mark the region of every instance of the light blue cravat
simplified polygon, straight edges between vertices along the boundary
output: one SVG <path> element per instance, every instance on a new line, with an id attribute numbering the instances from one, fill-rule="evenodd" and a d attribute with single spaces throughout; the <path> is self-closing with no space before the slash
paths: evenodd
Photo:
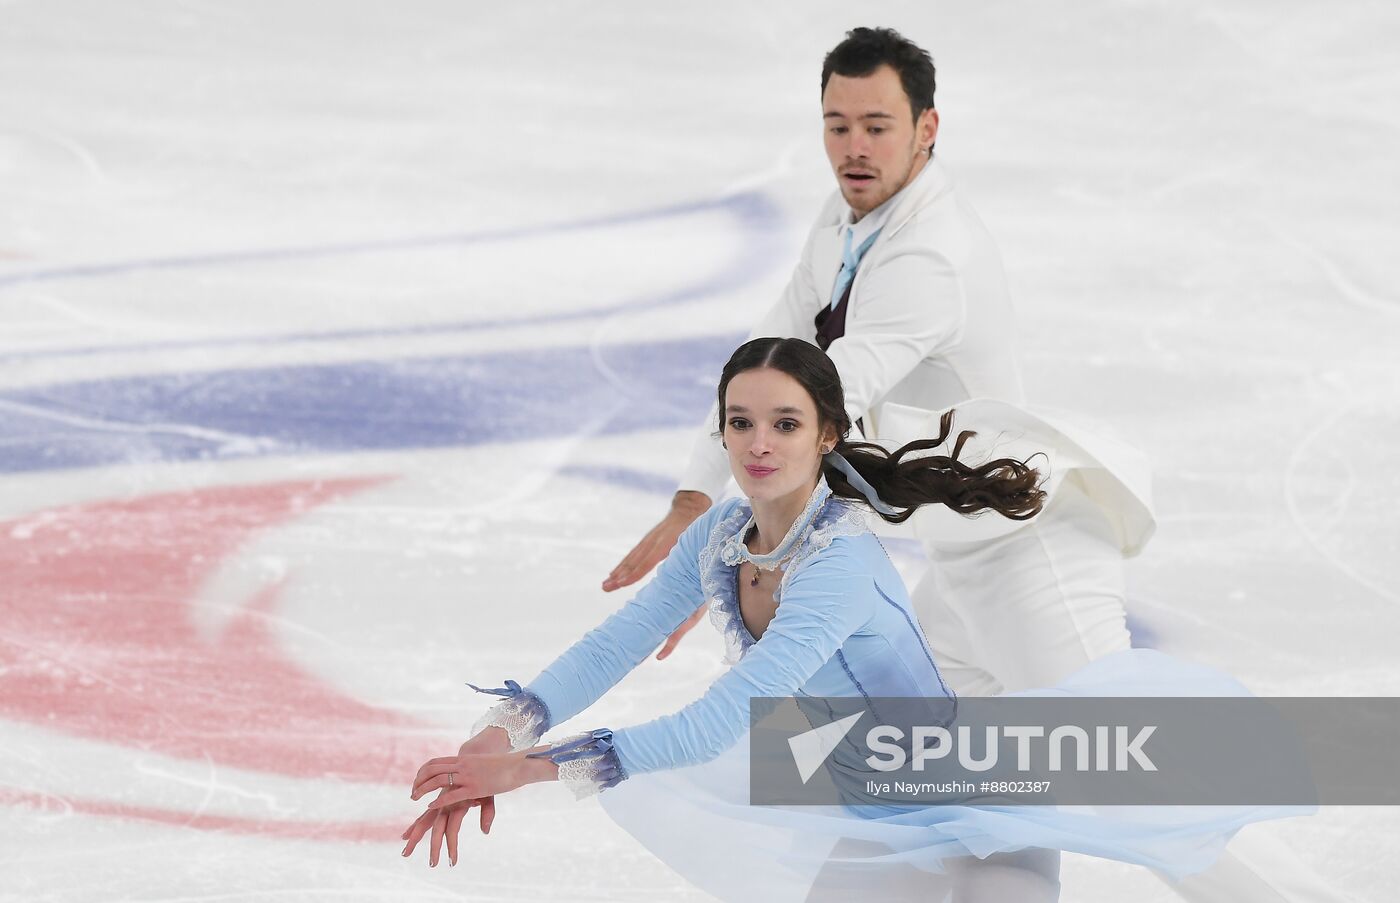
<path id="1" fill-rule="evenodd" d="M 876 230 L 853 251 L 852 246 L 853 230 L 848 227 L 845 231 L 842 253 L 842 266 L 837 276 L 829 306 L 834 310 L 838 305 L 847 287 L 853 279 L 860 261 L 882 231 L 883 227 Z"/>

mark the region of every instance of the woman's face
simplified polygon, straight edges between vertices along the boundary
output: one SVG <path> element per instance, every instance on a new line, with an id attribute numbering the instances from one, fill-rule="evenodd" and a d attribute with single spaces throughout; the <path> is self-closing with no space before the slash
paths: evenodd
<path id="1" fill-rule="evenodd" d="M 732 471 L 741 489 L 752 500 L 776 500 L 793 493 L 809 494 L 816 481 L 821 459 L 821 446 L 835 444 L 834 429 L 828 426 L 825 437 L 819 425 L 816 404 L 797 379 L 771 367 L 743 371 L 733 377 L 726 388 L 723 435 Z"/>

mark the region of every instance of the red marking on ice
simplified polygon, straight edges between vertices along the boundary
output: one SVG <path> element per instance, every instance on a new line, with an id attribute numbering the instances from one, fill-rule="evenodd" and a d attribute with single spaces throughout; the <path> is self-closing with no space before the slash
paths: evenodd
<path id="1" fill-rule="evenodd" d="M 408 785 L 418 766 L 430 756 L 451 753 L 459 741 L 432 738 L 432 726 L 345 695 L 285 657 L 265 615 L 277 605 L 279 586 L 257 594 L 214 641 L 202 640 L 190 619 L 189 604 L 204 581 L 256 531 L 280 525 L 317 506 L 384 481 L 381 477 L 218 488 L 88 504 L 35 513 L 0 525 L 0 589 L 5 617 L 0 625 L 0 717 L 36 723 L 52 730 L 172 756 L 288 775 Z"/>
<path id="2" fill-rule="evenodd" d="M 398 839 L 418 813 L 395 822 L 318 822 L 260 819 L 173 811 L 105 801 L 61 798 L 39 793 L 0 788 L 0 803 L 25 805 L 48 813 L 66 812 L 136 819 L 182 827 L 268 836 L 331 840 L 384 842 Z"/>

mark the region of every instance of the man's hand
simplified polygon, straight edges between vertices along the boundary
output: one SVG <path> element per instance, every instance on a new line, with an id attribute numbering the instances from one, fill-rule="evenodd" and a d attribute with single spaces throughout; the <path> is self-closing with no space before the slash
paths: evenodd
<path id="1" fill-rule="evenodd" d="M 683 490 L 676 493 L 669 512 L 663 520 L 650 530 L 634 548 L 612 571 L 602 584 L 603 590 L 609 592 L 634 583 L 648 573 L 667 556 L 684 530 L 710 508 L 711 502 L 708 496 L 700 492 Z"/>

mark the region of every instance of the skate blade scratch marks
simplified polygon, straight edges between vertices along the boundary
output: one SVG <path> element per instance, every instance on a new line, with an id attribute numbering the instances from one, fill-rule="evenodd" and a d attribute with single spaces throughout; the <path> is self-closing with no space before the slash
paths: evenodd
<path id="1" fill-rule="evenodd" d="M 739 289 L 753 282 L 784 256 L 781 210 L 775 201 L 760 191 L 746 191 L 718 198 L 540 226 L 474 232 L 452 233 L 389 240 L 300 247 L 273 248 L 73 266 L 0 275 L 0 292 L 18 285 L 119 276 L 151 270 L 195 270 L 292 260 L 362 256 L 438 247 L 470 246 L 510 241 L 528 241 L 545 236 L 588 231 L 712 213 L 726 214 L 734 223 L 739 238 L 736 247 L 713 271 L 674 289 L 647 291 L 590 308 L 557 310 L 546 313 L 428 323 L 412 323 L 361 328 L 204 337 L 28 350 L 11 350 L 0 353 L 0 362 L 57 357 L 79 357 L 104 353 L 141 354 L 151 351 L 307 342 L 322 342 L 480 331 L 601 318 L 679 304 Z"/>
<path id="2" fill-rule="evenodd" d="M 133 819 L 188 828 L 277 837 L 318 839 L 324 841 L 383 842 L 398 837 L 408 820 L 377 822 L 291 821 L 170 810 L 113 801 L 60 798 L 52 795 L 0 787 L 0 804 L 20 805 L 46 813 L 56 811 L 68 816 L 75 813 Z"/>
<path id="3" fill-rule="evenodd" d="M 282 652 L 270 627 L 281 584 L 261 589 L 214 640 L 202 639 L 188 609 L 202 583 L 255 532 L 283 525 L 302 513 L 383 482 L 383 476 L 215 488 L 53 509 L 0 524 L 0 586 L 5 587 L 5 617 L 0 637 L 0 717 L 32 722 L 53 730 L 173 756 L 286 775 L 380 783 L 409 774 L 443 745 L 429 742 L 432 725 L 355 700 L 298 666 Z M 406 732 L 425 739 L 399 743 Z"/>

